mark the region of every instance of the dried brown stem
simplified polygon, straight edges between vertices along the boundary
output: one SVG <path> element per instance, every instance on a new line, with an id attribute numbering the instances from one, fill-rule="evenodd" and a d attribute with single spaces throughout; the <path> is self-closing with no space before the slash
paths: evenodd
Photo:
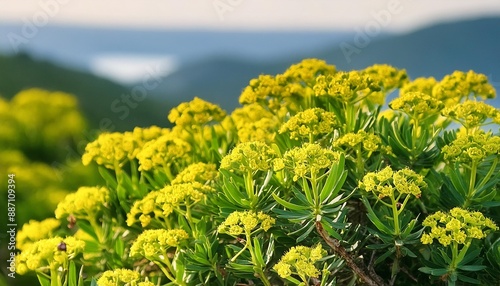
<path id="1" fill-rule="evenodd" d="M 371 271 L 369 272 L 365 265 L 359 265 L 355 262 L 353 258 L 340 244 L 339 240 L 336 239 L 329 236 L 322 226 L 320 221 L 316 221 L 316 228 L 318 232 L 323 239 L 333 250 L 336 254 L 343 258 L 349 268 L 369 286 L 387 286 L 383 279 L 375 273 Z"/>

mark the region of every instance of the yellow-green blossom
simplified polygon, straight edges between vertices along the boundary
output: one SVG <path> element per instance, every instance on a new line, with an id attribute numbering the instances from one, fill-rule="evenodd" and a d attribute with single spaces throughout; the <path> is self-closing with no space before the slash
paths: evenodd
<path id="1" fill-rule="evenodd" d="M 173 163 L 180 161 L 185 161 L 190 159 L 189 154 L 192 148 L 190 144 L 183 140 L 178 138 L 172 134 L 168 134 L 160 137 L 145 144 L 142 150 L 138 153 L 137 157 L 140 164 L 139 171 L 148 171 L 159 166 L 169 166 Z"/>
<path id="2" fill-rule="evenodd" d="M 196 96 L 192 101 L 181 103 L 178 107 L 173 108 L 168 116 L 169 121 L 176 124 L 176 126 L 187 127 L 199 126 L 215 121 L 219 122 L 223 120 L 226 114 L 220 107 L 216 105 L 201 99 Z"/>
<path id="3" fill-rule="evenodd" d="M 164 259 L 166 259 L 167 250 L 171 248 L 177 248 L 182 245 L 189 237 L 188 233 L 181 229 L 157 229 L 153 230 L 146 230 L 141 233 L 131 246 L 130 252 L 130 256 L 142 256 L 150 260 L 163 259 L 159 256 L 165 256 Z"/>
<path id="4" fill-rule="evenodd" d="M 261 229 L 267 231 L 274 225 L 275 219 L 268 215 L 261 212 L 256 213 L 251 211 L 235 211 L 229 215 L 226 219 L 218 228 L 218 233 L 225 233 L 235 237 L 244 234 L 249 234 L 257 230 Z"/>
<path id="5" fill-rule="evenodd" d="M 422 77 L 420 77 L 410 82 L 405 83 L 400 89 L 400 94 L 405 94 L 411 92 L 418 92 L 423 93 L 427 95 L 433 95 L 432 92 L 434 87 L 437 83 L 436 79 L 433 77 L 426 78 Z"/>
<path id="6" fill-rule="evenodd" d="M 405 69 L 401 69 L 403 70 L 398 69 L 386 64 L 376 64 L 361 71 L 365 74 L 369 75 L 372 80 L 379 83 L 377 84 L 385 91 L 389 91 L 401 87 L 404 83 L 408 81 L 408 76 Z"/>
<path id="7" fill-rule="evenodd" d="M 218 176 L 218 171 L 215 164 L 211 164 L 199 162 L 200 163 L 194 163 L 188 166 L 178 174 L 172 182 L 171 185 L 177 184 L 194 182 L 198 182 L 202 184 L 206 184 L 214 181 Z"/>
<path id="8" fill-rule="evenodd" d="M 229 154 L 222 158 L 220 168 L 234 172 L 249 173 L 253 173 L 259 171 L 266 171 L 271 169 L 273 160 L 277 157 L 277 153 L 270 147 L 266 143 L 258 141 L 253 142 L 247 142 L 239 143 Z"/>
<path id="9" fill-rule="evenodd" d="M 432 244 L 435 238 L 441 245 L 446 247 L 453 242 L 464 245 L 469 245 L 472 239 L 482 239 L 486 237 L 489 232 L 497 230 L 499 229 L 492 220 L 485 217 L 481 212 L 473 211 L 469 211 L 455 206 L 449 213 L 444 213 L 440 211 L 434 213 L 428 216 L 421 224 L 425 227 L 430 228 L 430 232 L 425 232 L 420 239 L 423 244 Z"/>
<path id="10" fill-rule="evenodd" d="M 442 152 L 444 155 L 444 159 L 453 162 L 464 162 L 466 163 L 474 161 L 479 162 L 491 155 L 498 155 L 500 152 L 500 136 L 492 136 L 490 133 L 478 132 L 473 134 L 459 133 L 457 134 L 457 138 L 449 144 L 442 148 Z"/>
<path id="11" fill-rule="evenodd" d="M 283 161 L 284 166 L 294 174 L 293 180 L 296 181 L 300 178 L 310 178 L 317 175 L 321 169 L 325 169 L 331 167 L 333 163 L 340 159 L 340 153 L 321 147 L 319 144 L 304 143 L 301 147 L 296 147 L 288 151 L 284 154 Z"/>
<path id="12" fill-rule="evenodd" d="M 33 243 L 24 249 L 16 258 L 16 271 L 20 274 L 24 274 L 30 271 L 36 271 L 43 267 L 48 267 L 52 270 L 55 271 L 61 266 L 67 265 L 68 260 L 75 258 L 78 254 L 83 252 L 85 245 L 84 241 L 71 237 L 61 238 L 63 237 L 55 237 L 53 238 L 43 239 Z"/>
<path id="13" fill-rule="evenodd" d="M 404 112 L 414 119 L 418 120 L 422 120 L 431 116 L 438 114 L 444 108 L 444 104 L 439 100 L 435 98 L 430 95 L 420 92 L 408 92 L 403 94 L 400 94 L 400 96 L 389 103 L 389 107 L 394 110 L 399 110 Z"/>
<path id="14" fill-rule="evenodd" d="M 340 137 L 334 141 L 333 146 L 338 148 L 347 149 L 354 149 L 359 145 L 360 149 L 369 152 L 374 152 L 385 148 L 382 147 L 382 141 L 380 137 L 372 133 L 368 133 L 364 130 L 360 130 L 355 133 L 348 133 Z"/>
<path id="15" fill-rule="evenodd" d="M 189 206 L 205 199 L 207 193 L 213 192 L 215 190 L 211 187 L 197 182 L 193 182 L 191 183 L 181 183 L 167 186 L 160 190 L 156 198 L 155 205 L 157 205 L 161 208 L 163 212 L 163 216 L 167 217 L 176 209 L 182 206 Z"/>
<path id="16" fill-rule="evenodd" d="M 488 83 L 487 77 L 483 74 L 474 73 L 472 70 L 466 73 L 461 71 L 454 71 L 451 75 L 447 75 L 438 83 L 433 87 L 433 95 L 438 99 L 446 103 L 447 104 L 460 102 L 462 98 L 469 98 L 469 96 L 485 98 L 494 98 L 496 94 L 495 90 L 492 85 Z"/>
<path id="17" fill-rule="evenodd" d="M 412 195 L 418 198 L 421 196 L 421 189 L 428 187 L 424 180 L 424 177 L 407 168 L 401 170 L 395 171 L 389 166 L 377 172 L 368 172 L 359 183 L 359 188 L 373 193 L 378 196 L 379 199 L 386 197 L 396 198 L 398 195 L 394 193 L 405 194 Z"/>
<path id="18" fill-rule="evenodd" d="M 290 82 L 302 82 L 306 84 L 313 82 L 318 75 L 333 74 L 336 72 L 336 66 L 327 64 L 325 61 L 313 58 L 309 59 L 305 59 L 300 62 L 296 64 L 291 65 L 282 75 L 284 77 Z"/>
<path id="19" fill-rule="evenodd" d="M 105 187 L 81 187 L 74 193 L 68 194 L 58 205 L 55 211 L 55 217 L 59 219 L 71 215 L 77 218 L 82 218 L 95 217 L 101 211 L 107 207 L 110 199 L 110 195 L 109 190 Z"/>
<path id="20" fill-rule="evenodd" d="M 31 220 L 23 225 L 22 229 L 17 232 L 16 241 L 16 247 L 20 250 L 24 250 L 35 242 L 39 240 L 48 238 L 52 237 L 53 233 L 58 229 L 60 225 L 60 221 L 54 218 L 47 218 L 47 219 L 40 221 Z"/>
<path id="21" fill-rule="evenodd" d="M 352 104 L 364 99 L 372 92 L 377 92 L 381 90 L 379 83 L 374 81 L 369 75 L 358 71 L 352 71 L 348 72 L 339 72 L 333 75 L 329 75 L 327 76 L 321 75 L 317 77 L 314 89 L 316 96 L 322 97 L 326 96 L 335 98 L 345 104 Z"/>
<path id="22" fill-rule="evenodd" d="M 290 132 L 290 137 L 294 139 L 307 138 L 314 136 L 331 133 L 340 125 L 334 113 L 326 111 L 320 108 L 311 108 L 298 113 L 290 118 L 290 119 L 279 128 L 279 133 Z"/>
<path id="23" fill-rule="evenodd" d="M 273 141 L 279 122 L 271 112 L 258 103 L 252 103 L 239 108 L 235 109 L 231 115 L 231 117 L 237 129 L 239 142 L 261 141 L 269 143 Z"/>
<path id="24" fill-rule="evenodd" d="M 150 224 L 152 217 L 157 218 L 161 216 L 163 211 L 156 204 L 156 198 L 158 197 L 159 191 L 152 191 L 147 194 L 144 198 L 135 202 L 134 203 L 130 211 L 127 215 L 127 225 L 132 226 L 136 221 L 140 221 L 142 227 L 146 227 Z"/>
<path id="25" fill-rule="evenodd" d="M 88 165 L 93 161 L 108 168 L 113 169 L 116 167 L 120 167 L 128 160 L 135 159 L 137 155 L 142 149 L 145 143 L 164 135 L 170 133 L 170 129 L 161 128 L 156 126 L 152 126 L 148 128 L 143 128 L 137 127 L 131 132 L 127 132 L 121 133 L 117 132 L 111 133 L 103 133 L 94 141 L 86 145 L 85 152 L 82 157 L 82 161 L 84 165 Z"/>
<path id="26" fill-rule="evenodd" d="M 145 281 L 140 282 L 141 278 L 141 274 L 139 272 L 127 269 L 116 269 L 110 270 L 104 272 L 97 281 L 97 285 L 102 286 L 154 286 L 153 282 Z"/>
<path id="27" fill-rule="evenodd" d="M 473 129 L 481 126 L 485 124 L 488 119 L 494 119 L 498 117 L 500 111 L 492 106 L 485 103 L 481 101 L 472 101 L 468 100 L 468 101 L 444 108 L 442 111 L 442 115 L 450 118 L 462 124 L 465 128 L 469 129 Z"/>
<path id="28" fill-rule="evenodd" d="M 323 251 L 321 244 L 317 244 L 315 247 L 297 246 L 291 248 L 288 252 L 284 254 L 280 260 L 273 268 L 277 272 L 280 277 L 285 278 L 289 277 L 294 274 L 297 274 L 303 281 L 306 280 L 306 281 L 310 278 L 318 278 L 320 273 L 314 264 L 326 255 L 327 253 L 324 249 Z"/>

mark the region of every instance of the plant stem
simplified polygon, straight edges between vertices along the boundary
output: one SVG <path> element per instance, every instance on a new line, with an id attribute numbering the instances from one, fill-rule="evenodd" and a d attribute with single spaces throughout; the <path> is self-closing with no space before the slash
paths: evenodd
<path id="1" fill-rule="evenodd" d="M 357 276 L 363 280 L 367 285 L 372 286 L 384 286 L 388 285 L 382 280 L 382 278 L 375 273 L 368 273 L 368 271 L 364 265 L 361 266 L 356 264 L 356 263 L 350 254 L 341 246 L 339 241 L 335 238 L 331 238 L 324 229 L 320 221 L 316 221 L 316 228 L 318 232 L 323 239 L 333 250 L 337 254 L 344 259 L 349 268 L 350 268 L 355 272 Z"/>
<path id="2" fill-rule="evenodd" d="M 394 199 L 394 195 L 392 194 L 390 198 L 392 203 L 391 205 L 393 216 L 394 228 L 395 232 L 394 235 L 399 237 L 400 233 L 399 216 L 399 212 L 397 207 L 397 203 L 399 203 Z"/>
<path id="3" fill-rule="evenodd" d="M 475 183 L 477 175 L 477 170 L 478 162 L 475 160 L 473 160 L 470 172 L 470 176 L 469 185 L 467 196 L 463 207 L 466 208 L 469 206 L 471 200 L 475 193 Z"/>

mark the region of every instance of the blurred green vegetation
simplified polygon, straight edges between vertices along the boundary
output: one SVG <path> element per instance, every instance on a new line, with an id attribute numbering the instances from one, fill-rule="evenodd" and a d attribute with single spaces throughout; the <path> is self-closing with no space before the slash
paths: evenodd
<path id="1" fill-rule="evenodd" d="M 75 191 L 80 185 L 97 185 L 102 183 L 96 169 L 84 167 L 81 162 L 78 149 L 86 144 L 87 140 L 91 140 L 96 134 L 90 134 L 86 131 L 88 124 L 80 110 L 75 96 L 61 92 L 52 92 L 40 89 L 28 89 L 18 93 L 9 101 L 0 97 L 0 203 L 2 210 L 7 210 L 7 188 L 8 174 L 15 174 L 15 189 L 16 223 L 18 229 L 29 220 L 41 220 L 45 218 L 54 216 L 53 211 L 60 200 L 64 198 L 67 193 Z M 0 251 L 1 257 L 8 257 L 6 236 L 7 226 L 7 211 L 1 214 L 2 222 L 0 226 Z M 31 285 L 35 276 L 21 277 L 16 275 L 15 285 Z M 6 260 L 1 260 L 0 265 L 3 274 L 0 278 L 0 285 L 6 285 L 9 279 L 5 280 L 7 268 Z"/>

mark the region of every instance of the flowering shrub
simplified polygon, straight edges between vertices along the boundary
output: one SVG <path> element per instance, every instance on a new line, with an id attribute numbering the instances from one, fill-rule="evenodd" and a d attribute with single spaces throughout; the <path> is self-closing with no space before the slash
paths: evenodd
<path id="1" fill-rule="evenodd" d="M 228 114 L 215 105 L 198 98 L 174 108 L 167 118 L 175 125 L 172 129 L 152 127 L 121 133 L 104 133 L 88 145 L 82 159 L 84 164 L 98 169 L 107 185 L 83 187 L 60 202 L 55 211 L 55 219 L 29 223 L 18 234 L 18 273 L 36 272 L 42 285 L 354 285 L 489 284 L 500 279 L 500 194 L 497 190 L 500 182 L 500 136 L 485 127 L 500 124 L 500 111 L 483 101 L 496 95 L 484 74 L 455 72 L 439 81 L 433 78 L 409 79 L 405 71 L 386 65 L 375 65 L 362 70 L 343 72 L 321 60 L 306 59 L 278 75 L 261 75 L 242 91 L 240 102 L 243 106 Z M 398 90 L 400 95 L 386 104 L 387 96 Z M 449 128 L 452 122 L 458 129 Z"/>

